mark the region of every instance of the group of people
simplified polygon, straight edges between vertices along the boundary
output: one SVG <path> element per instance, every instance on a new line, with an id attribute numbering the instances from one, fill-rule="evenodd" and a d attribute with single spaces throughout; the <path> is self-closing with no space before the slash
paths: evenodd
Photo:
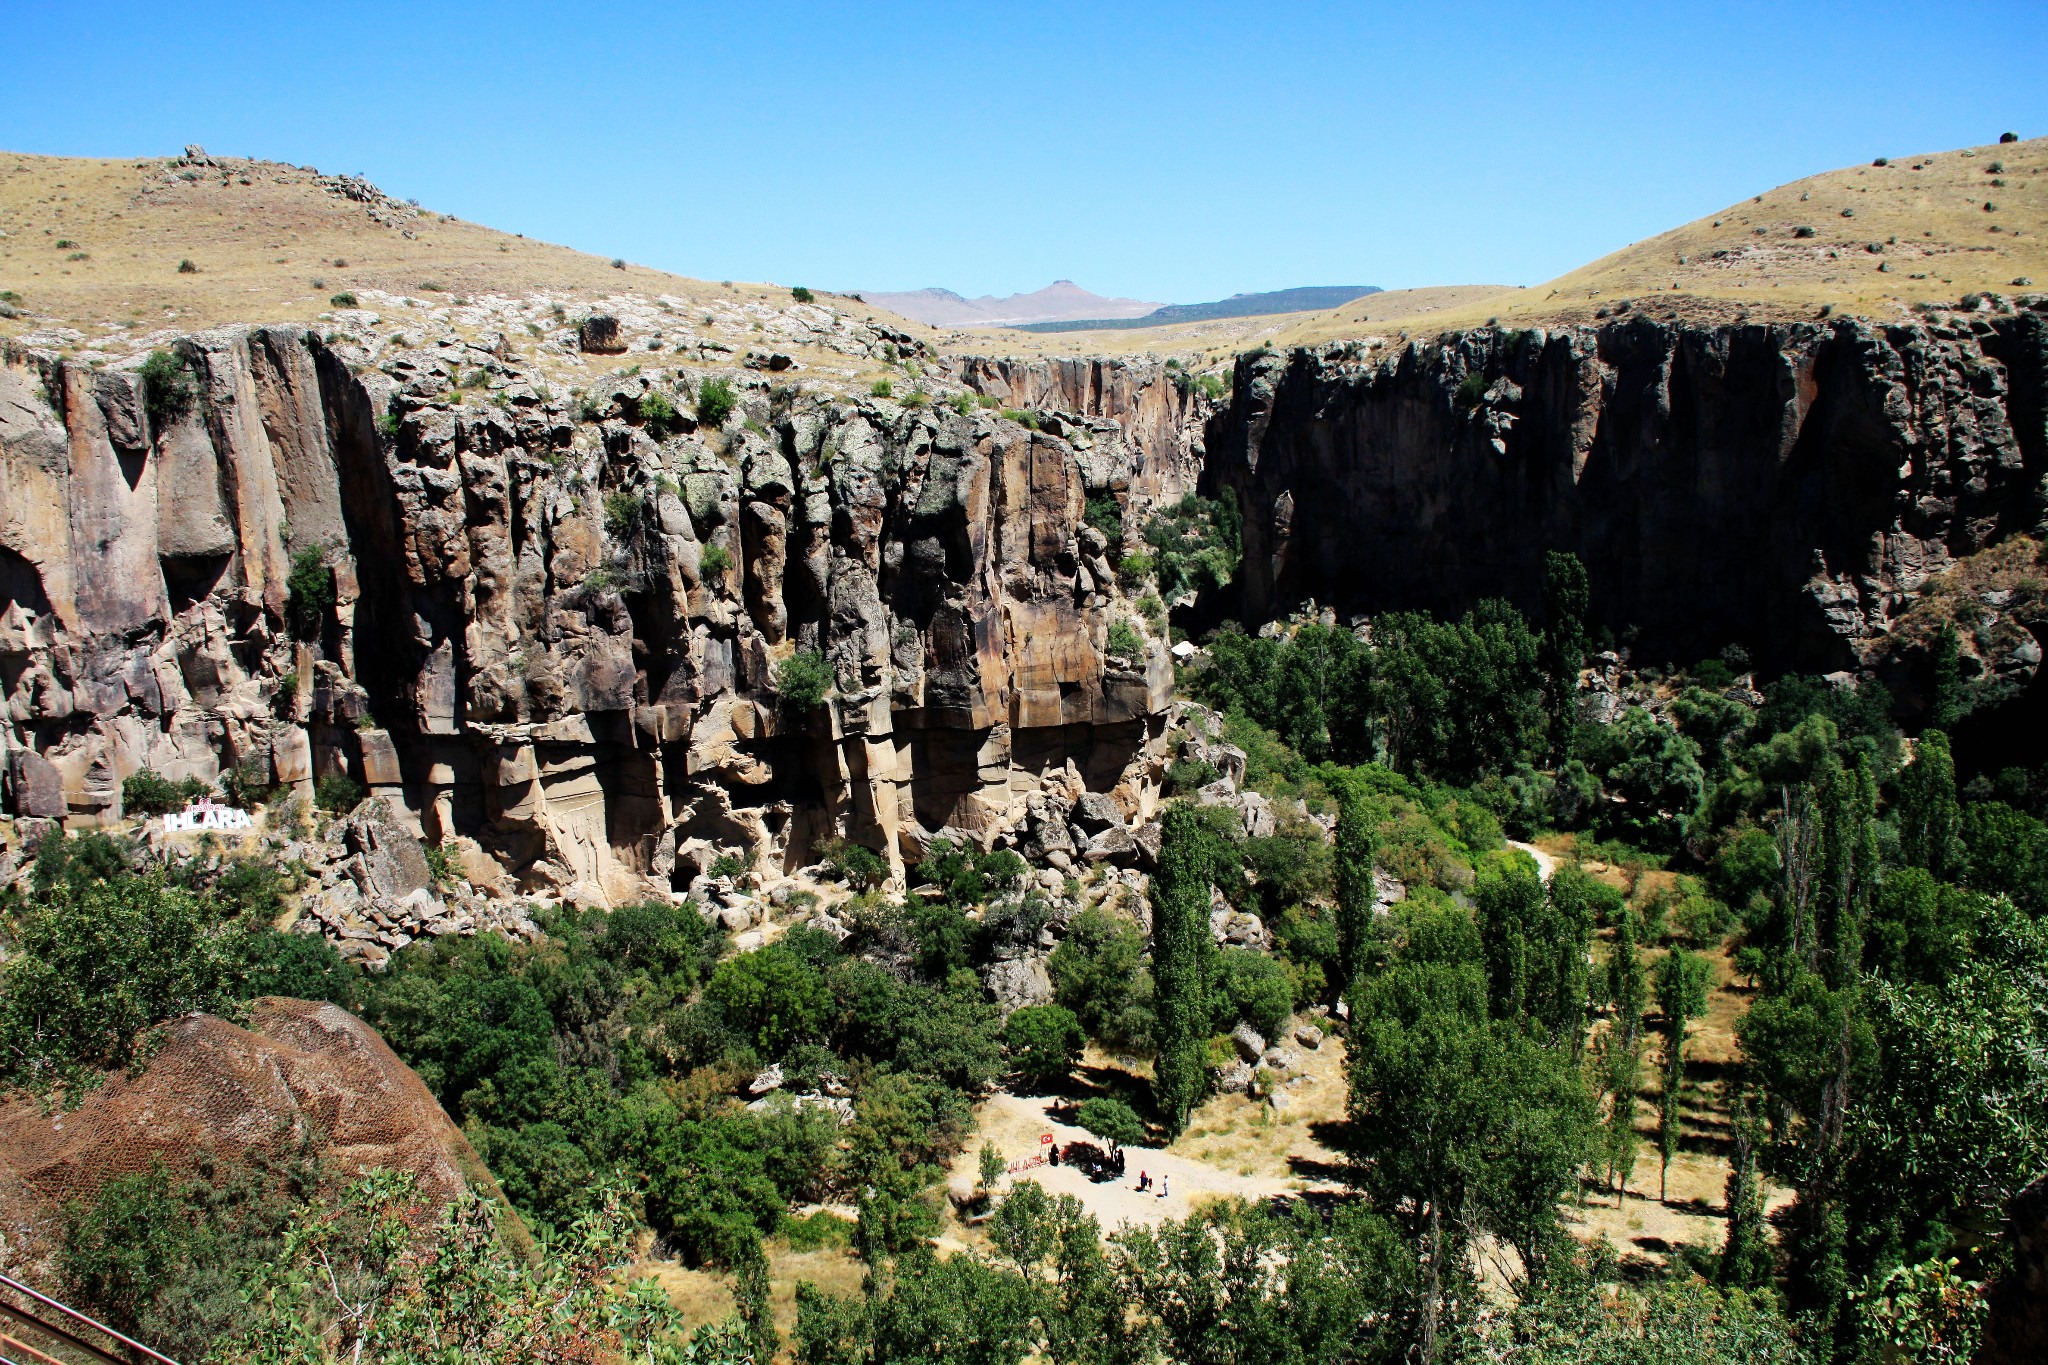
<path id="1" fill-rule="evenodd" d="M 1147 1192 L 1151 1187 L 1151 1178 L 1146 1171 L 1141 1170 L 1136 1186 L 1137 1192 Z M 1158 1198 L 1168 1198 L 1169 1177 L 1163 1174 L 1158 1183 L 1158 1187 L 1155 1193 Z"/>

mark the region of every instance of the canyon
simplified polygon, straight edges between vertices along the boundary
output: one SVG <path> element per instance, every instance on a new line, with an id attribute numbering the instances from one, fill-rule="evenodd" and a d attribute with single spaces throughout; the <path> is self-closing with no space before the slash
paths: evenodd
<path id="1" fill-rule="evenodd" d="M 897 874 L 939 835 L 1013 842 L 1048 791 L 1065 807 L 1095 792 L 1133 829 L 1159 806 L 1173 677 L 1167 643 L 1128 599 L 1089 500 L 1112 502 L 1132 544 L 1155 510 L 1198 490 L 1242 507 L 1244 556 L 1230 609 L 1247 622 L 1280 618 L 1309 599 L 1351 615 L 1413 607 L 1452 612 L 1493 595 L 1535 612 L 1544 551 L 1568 548 L 1588 565 L 1595 621 L 1629 634 L 1644 658 L 1695 657 L 1736 642 L 1764 665 L 1851 674 L 1883 668 L 1892 626 L 1926 581 L 1972 553 L 2041 529 L 2048 324 L 2041 301 L 1989 299 L 1891 328 L 1854 320 L 1706 328 L 1633 317 L 1553 332 L 1481 329 L 1423 342 L 1366 341 L 1241 357 L 1224 401 L 1160 361 L 927 357 L 929 395 L 907 400 L 749 370 L 609 370 L 571 396 L 500 345 L 458 340 L 370 356 L 299 327 L 223 328 L 183 338 L 174 351 L 195 391 L 179 412 L 153 404 L 136 362 L 97 366 L 15 345 L 0 368 L 0 769 L 11 814 L 86 826 L 122 816 L 121 781 L 137 771 L 299 790 L 341 774 L 394 801 L 432 842 L 463 835 L 511 886 L 608 902 L 687 887 L 727 850 L 793 871 L 840 837 L 877 849 Z M 1966 647 L 1972 666 L 2031 680 L 2040 646 L 1994 607 Z M 821 654 L 833 686 L 815 708 L 784 700 L 777 670 L 801 650 Z M 332 602 L 293 628 L 292 569 L 309 556 L 332 573 Z M 729 380 L 738 401 L 715 423 L 686 415 L 711 378 Z M 1116 624 L 1136 630 L 1141 650 L 1111 650 Z"/>

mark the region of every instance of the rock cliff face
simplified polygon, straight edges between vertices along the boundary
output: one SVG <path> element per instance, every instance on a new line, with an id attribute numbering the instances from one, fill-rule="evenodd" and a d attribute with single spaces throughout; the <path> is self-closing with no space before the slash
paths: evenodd
<path id="1" fill-rule="evenodd" d="M 1129 454 L 1131 493 L 1154 504 L 1173 501 L 1196 489 L 1203 469 L 1205 428 L 1214 406 L 1175 378 L 1176 372 L 1155 361 L 1094 358 L 1039 360 L 975 357 L 959 362 L 959 377 L 972 388 L 1013 408 L 1073 414 L 1113 424 Z"/>
<path id="2" fill-rule="evenodd" d="M 1352 612 L 1416 606 L 1455 612 L 1488 595 L 1537 611 L 1546 550 L 1574 550 L 1589 568 L 1594 616 L 1617 630 L 1637 627 L 1645 657 L 1690 660 L 1739 641 L 1764 665 L 1826 671 L 1857 667 L 1927 576 L 2003 537 L 2037 531 L 2043 519 L 2043 378 L 2048 369 L 2048 316 L 1987 301 L 1977 310 L 1890 328 L 1852 319 L 1788 327 L 1684 328 L 1640 318 L 1556 333 L 1479 330 L 1401 348 L 1341 347 L 1241 359 L 1232 403 L 1208 429 L 1209 485 L 1234 489 L 1245 508 L 1244 619 L 1263 620 L 1308 596 Z"/>
<path id="3" fill-rule="evenodd" d="M 898 857 L 944 827 L 985 834 L 1015 822 L 1044 774 L 1113 795 L 1133 818 L 1148 813 L 1157 785 L 1127 766 L 1157 729 L 1172 683 L 1162 643 L 1113 658 L 1107 628 L 1128 618 L 1101 536 L 1083 521 L 1088 495 L 1145 496 L 1173 480 L 1115 420 L 1050 417 L 1037 432 L 988 412 L 839 398 L 737 375 L 738 406 L 719 431 L 694 423 L 688 375 L 605 379 L 572 402 L 496 352 L 454 343 L 407 353 L 375 370 L 297 327 L 203 333 L 178 348 L 195 392 L 182 412 L 151 402 L 137 373 L 13 351 L 0 368 L 0 775 L 13 813 L 87 821 L 120 813 L 121 779 L 140 768 L 210 779 L 232 768 L 296 787 L 343 772 L 416 812 L 429 835 L 472 834 L 528 884 L 584 883 L 605 899 L 687 882 L 720 848 L 747 847 L 794 867 L 826 836 L 846 834 Z M 835 683 L 825 704 L 804 710 L 779 697 L 777 665 L 802 649 L 822 652 Z"/>

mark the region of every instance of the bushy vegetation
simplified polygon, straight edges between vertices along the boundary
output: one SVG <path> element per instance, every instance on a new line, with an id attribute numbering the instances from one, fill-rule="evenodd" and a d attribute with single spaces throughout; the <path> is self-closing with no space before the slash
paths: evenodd
<path id="1" fill-rule="evenodd" d="M 1197 593 L 1227 585 L 1234 576 L 1242 554 L 1241 516 L 1233 494 L 1226 493 L 1223 498 L 1211 501 L 1190 493 L 1179 503 L 1158 513 L 1146 528 L 1143 536 L 1154 552 L 1153 563 L 1161 592 L 1169 601 L 1186 593 Z"/>
<path id="2" fill-rule="evenodd" d="M 713 377 L 703 380 L 698 389 L 695 405 L 695 414 L 701 424 L 714 430 L 721 429 L 737 407 L 738 397 L 730 383 L 722 378 Z"/>
<path id="3" fill-rule="evenodd" d="M 799 710 L 806 710 L 820 705 L 835 683 L 831 667 L 821 652 L 809 649 L 799 650 L 777 666 L 776 675 L 777 690 L 786 704 Z"/>
<path id="4" fill-rule="evenodd" d="M 318 639 L 328 612 L 336 602 L 333 573 L 321 548 L 310 546 L 297 551 L 292 557 L 287 583 L 286 621 L 295 640 L 309 641 Z"/>
<path id="5" fill-rule="evenodd" d="M 188 802 L 211 794 L 213 788 L 201 779 L 190 777 L 174 782 L 148 769 L 142 769 L 122 780 L 122 809 L 125 814 L 151 816 L 182 810 Z"/>
<path id="6" fill-rule="evenodd" d="M 628 543 L 637 535 L 645 508 L 645 498 L 640 494 L 628 489 L 616 489 L 605 495 L 603 503 L 603 521 L 607 537 L 617 543 Z"/>
<path id="7" fill-rule="evenodd" d="M 146 357 L 138 373 L 141 382 L 144 405 L 153 426 L 160 431 L 184 415 L 190 408 L 195 396 L 195 387 L 184 360 L 167 349 L 156 349 Z"/>
<path id="8" fill-rule="evenodd" d="M 659 390 L 651 390 L 641 396 L 637 404 L 638 415 L 649 435 L 657 439 L 678 429 L 681 419 L 680 414 L 674 403 L 667 394 Z"/>
<path id="9" fill-rule="evenodd" d="M 108 1073 L 149 1055 L 153 1028 L 196 1009 L 234 1017 L 246 999 L 282 990 L 315 998 L 349 997 L 326 988 L 340 977 L 336 956 L 324 940 L 279 934 L 270 927 L 283 908 L 275 872 L 251 864 L 213 871 L 189 862 L 176 872 L 139 870 L 141 860 L 126 846 L 99 832 L 70 838 L 52 833 L 36 846 L 25 893 L 12 889 L 0 903 L 10 949 L 0 979 L 0 1082 L 72 1104 Z"/>

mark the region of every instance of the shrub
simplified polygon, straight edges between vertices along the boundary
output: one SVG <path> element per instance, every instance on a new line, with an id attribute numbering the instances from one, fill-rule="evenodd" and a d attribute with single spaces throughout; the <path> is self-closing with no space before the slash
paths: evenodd
<path id="1" fill-rule="evenodd" d="M 1154 570 L 1154 559 L 1141 551 L 1123 555 L 1118 564 L 1119 581 L 1126 590 L 1132 590 L 1149 580 Z"/>
<path id="2" fill-rule="evenodd" d="M 888 398 L 892 396 L 893 390 L 892 381 L 887 378 L 875 380 L 870 388 L 871 395 L 880 398 Z"/>
<path id="3" fill-rule="evenodd" d="M 779 943 L 731 958 L 719 964 L 706 989 L 707 997 L 723 1006 L 728 1020 L 749 1035 L 765 1055 L 777 1056 L 790 1044 L 818 1037 L 824 1028 L 833 1001 L 822 977 L 809 962 Z"/>
<path id="4" fill-rule="evenodd" d="M 138 372 L 143 385 L 144 405 L 154 427 L 160 428 L 178 419 L 189 409 L 194 395 L 194 389 L 183 361 L 168 350 L 158 349 L 151 352 Z"/>
<path id="5" fill-rule="evenodd" d="M 1122 544 L 1124 528 L 1122 507 L 1112 493 L 1088 495 L 1085 507 L 1085 523 L 1098 531 L 1113 548 Z"/>
<path id="6" fill-rule="evenodd" d="M 700 563 L 702 574 L 705 578 L 724 575 L 730 570 L 732 563 L 731 555 L 724 547 L 715 543 L 708 543 L 703 546 Z"/>
<path id="7" fill-rule="evenodd" d="M 198 266 L 189 258 L 180 259 L 177 267 L 178 273 L 185 274 L 198 273 Z"/>
<path id="8" fill-rule="evenodd" d="M 1004 1045 L 1018 1074 L 1029 1084 L 1046 1087 L 1064 1080 L 1078 1061 L 1086 1040 L 1080 1023 L 1072 1012 L 1057 1004 L 1021 1007 L 1009 1016 L 1004 1029 Z"/>
<path id="9" fill-rule="evenodd" d="M 1017 423 L 1035 431 L 1040 428 L 1037 413 L 1019 409 L 1004 409 L 1001 414 L 1004 419 Z"/>
<path id="10" fill-rule="evenodd" d="M 1277 1038 L 1294 1008 L 1293 987 L 1279 961 L 1267 954 L 1246 948 L 1228 947 L 1217 950 L 1210 1021 L 1213 1032 L 1227 1032 L 1241 1019 L 1269 1040 Z"/>
<path id="11" fill-rule="evenodd" d="M 1143 1142 L 1147 1136 L 1146 1128 L 1135 1112 L 1124 1102 L 1112 1097 L 1096 1096 L 1081 1102 L 1076 1117 L 1076 1124 L 1091 1133 L 1119 1146 L 1135 1145 Z"/>
<path id="12" fill-rule="evenodd" d="M 714 429 L 722 428 L 737 406 L 737 396 L 729 382 L 721 378 L 712 377 L 703 381 L 699 388 L 696 400 L 696 414 L 699 422 Z"/>
<path id="13" fill-rule="evenodd" d="M 627 541 L 638 531 L 645 503 L 644 499 L 639 493 L 624 489 L 617 489 L 605 495 L 603 517 L 606 534 L 615 541 Z"/>
<path id="14" fill-rule="evenodd" d="M 948 404 L 955 412 L 963 417 L 971 415 L 975 405 L 972 394 L 963 392 L 948 400 Z"/>
<path id="15" fill-rule="evenodd" d="M 814 294 L 809 288 L 802 286 L 796 286 L 791 289 L 791 296 L 794 302 L 802 304 L 809 304 L 814 302 Z"/>
<path id="16" fill-rule="evenodd" d="M 649 392 L 641 397 L 638 404 L 638 413 L 650 435 L 658 437 L 675 428 L 678 422 L 679 414 L 672 401 L 659 390 Z"/>
<path id="17" fill-rule="evenodd" d="M 98 1070 L 127 1065 L 146 1042 L 144 1030 L 193 1011 L 233 1015 L 240 944 L 238 932 L 220 924 L 215 906 L 189 889 L 171 884 L 160 871 L 144 877 L 124 874 L 116 862 L 104 880 L 76 868 L 28 902 L 13 928 L 10 956 L 0 974 L 0 1080 L 45 1095 L 60 1088 L 75 1096 L 98 1083 Z M 43 858 L 74 860 L 69 844 L 94 845 L 52 837 L 38 850 L 37 883 L 43 888 Z"/>
<path id="18" fill-rule="evenodd" d="M 315 804 L 320 809 L 336 815 L 344 815 L 354 810 L 368 794 L 361 783 L 344 774 L 332 774 L 318 781 L 315 790 Z"/>
<path id="19" fill-rule="evenodd" d="M 1226 493 L 1221 499 L 1210 500 L 1191 494 L 1157 514 L 1145 528 L 1144 539 L 1153 550 L 1160 589 L 1169 600 L 1188 592 L 1201 592 L 1229 584 L 1241 560 L 1241 516 L 1233 494 Z"/>
<path id="20" fill-rule="evenodd" d="M 460 880 L 460 874 L 449 849 L 441 844 L 423 845 L 423 855 L 433 883 L 437 888 Z"/>
<path id="21" fill-rule="evenodd" d="M 358 297 L 351 292 L 345 291 L 332 295 L 329 302 L 331 307 L 352 309 L 358 307 Z"/>
<path id="22" fill-rule="evenodd" d="M 880 885 L 888 876 L 888 863 L 876 852 L 850 840 L 834 840 L 825 846 L 823 861 L 839 879 L 858 889 L 869 889 Z"/>
<path id="23" fill-rule="evenodd" d="M 1456 400 L 1460 406 L 1468 410 L 1477 408 L 1483 401 L 1488 385 L 1484 372 L 1474 371 L 1466 375 L 1457 386 L 1455 393 Z"/>
<path id="24" fill-rule="evenodd" d="M 1106 651 L 1111 658 L 1127 662 L 1134 662 L 1142 656 L 1144 645 L 1143 637 L 1128 620 L 1120 619 L 1111 624 L 1107 632 Z"/>
<path id="25" fill-rule="evenodd" d="M 751 868 L 751 858 L 741 853 L 731 852 L 719 855 L 710 865 L 706 874 L 715 879 L 736 879 L 745 875 Z"/>
<path id="26" fill-rule="evenodd" d="M 293 637 L 303 641 L 315 639 L 319 634 L 327 611 L 336 602 L 333 574 L 326 564 L 321 550 L 316 547 L 307 547 L 294 554 L 287 582 L 287 621 Z"/>
<path id="27" fill-rule="evenodd" d="M 1048 960 L 1047 969 L 1054 983 L 1057 1002 L 1074 1012 L 1088 1033 L 1109 1047 L 1140 1052 L 1149 1049 L 1153 1032 L 1152 981 L 1144 962 L 1144 937 L 1134 925 L 1094 906 L 1081 912 Z"/>
<path id="28" fill-rule="evenodd" d="M 1795 227 L 1793 234 L 1795 238 L 1810 239 L 1816 237 L 1816 228 L 1805 225 Z"/>
<path id="29" fill-rule="evenodd" d="M 836 680 L 822 653 L 816 650 L 800 650 L 777 666 L 776 685 L 784 701 L 797 709 L 808 709 L 821 703 Z"/>
<path id="30" fill-rule="evenodd" d="M 1221 774 L 1215 766 L 1205 760 L 1181 758 L 1169 765 L 1166 777 L 1166 783 L 1170 793 L 1178 795 L 1190 794 L 1215 781 Z"/>
<path id="31" fill-rule="evenodd" d="M 158 815 L 182 809 L 186 802 L 208 794 L 209 785 L 194 776 L 175 783 L 149 769 L 143 769 L 122 780 L 122 803 L 124 812 L 131 815 Z"/>

